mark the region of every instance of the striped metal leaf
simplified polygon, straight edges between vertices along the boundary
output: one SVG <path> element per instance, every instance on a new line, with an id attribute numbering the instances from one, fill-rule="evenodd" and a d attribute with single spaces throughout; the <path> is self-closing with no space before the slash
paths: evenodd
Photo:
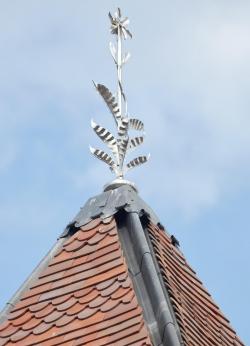
<path id="1" fill-rule="evenodd" d="M 126 165 L 127 169 L 128 170 L 129 170 L 138 166 L 148 161 L 149 157 L 149 155 L 147 156 L 140 156 L 132 160 Z"/>
<path id="2" fill-rule="evenodd" d="M 107 144 L 109 148 L 113 150 L 117 143 L 115 137 L 107 130 L 103 127 L 97 124 L 92 120 L 91 121 L 91 126 L 95 132 L 102 141 Z"/>
<path id="3" fill-rule="evenodd" d="M 112 158 L 106 153 L 102 150 L 97 149 L 93 148 L 90 145 L 90 150 L 92 154 L 100 160 L 104 162 L 108 165 L 113 169 L 115 169 L 116 166 Z"/>
<path id="4" fill-rule="evenodd" d="M 120 118 L 121 117 L 119 108 L 115 98 L 112 93 L 111 93 L 107 87 L 101 84 L 97 84 L 94 82 L 93 82 L 97 90 L 104 100 L 110 111 L 113 115 L 117 123 L 118 118 Z"/>
<path id="5" fill-rule="evenodd" d="M 140 137 L 131 138 L 129 144 L 129 149 L 133 149 L 137 147 L 143 143 L 144 139 L 144 137 L 142 136 L 138 136 Z"/>
<path id="6" fill-rule="evenodd" d="M 138 119 L 130 119 L 129 122 L 129 128 L 131 129 L 138 130 L 140 131 L 144 129 L 144 125 L 143 122 Z"/>

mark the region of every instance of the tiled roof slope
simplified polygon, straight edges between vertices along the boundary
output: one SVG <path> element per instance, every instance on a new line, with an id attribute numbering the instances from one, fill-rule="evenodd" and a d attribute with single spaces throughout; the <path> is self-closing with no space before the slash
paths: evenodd
<path id="1" fill-rule="evenodd" d="M 30 288 L 25 290 L 20 300 L 9 313 L 7 320 L 0 325 L 0 346 L 10 345 L 21 346 L 35 345 L 48 346 L 56 345 L 71 346 L 83 345 L 94 346 L 108 345 L 127 346 L 151 345 L 147 330 L 144 323 L 141 309 L 138 304 L 131 281 L 128 275 L 127 268 L 118 238 L 116 220 L 112 217 L 104 220 L 96 219 L 83 226 L 75 233 L 67 238 L 57 252 L 50 260 L 47 266 L 39 273 L 39 277 L 34 279 Z"/>
<path id="2" fill-rule="evenodd" d="M 182 254 L 177 247 L 173 245 L 171 239 L 167 234 L 162 227 L 159 227 L 150 222 L 147 229 L 163 279 L 166 288 L 167 288 L 177 321 L 180 328 L 183 341 L 185 346 L 233 346 L 239 346 L 243 344 L 236 335 L 235 331 L 231 327 L 228 320 L 224 317 L 220 310 L 193 271 L 187 263 Z"/>

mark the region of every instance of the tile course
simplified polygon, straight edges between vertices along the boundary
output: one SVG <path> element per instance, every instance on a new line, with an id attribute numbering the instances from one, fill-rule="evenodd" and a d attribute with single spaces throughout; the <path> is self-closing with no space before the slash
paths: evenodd
<path id="1" fill-rule="evenodd" d="M 210 346 L 223 345 L 228 346 L 230 345 L 239 346 L 244 344 L 239 339 L 227 320 L 197 277 L 196 274 L 188 264 L 179 249 L 171 243 L 171 239 L 162 228 L 155 225 L 151 222 L 148 226 L 147 229 L 161 273 L 164 283 L 169 295 L 181 333 L 184 344 L 190 346 Z"/>
<path id="2" fill-rule="evenodd" d="M 23 345 L 126 345 L 151 345 L 147 330 L 144 323 L 141 309 L 138 304 L 127 269 L 118 238 L 116 223 L 113 217 L 104 221 L 97 219 L 80 228 L 75 234 L 65 241 L 63 245 L 51 260 L 49 264 L 23 295 L 21 299 L 14 307 L 10 313 L 7 320 L 0 327 L 0 345 Z"/>

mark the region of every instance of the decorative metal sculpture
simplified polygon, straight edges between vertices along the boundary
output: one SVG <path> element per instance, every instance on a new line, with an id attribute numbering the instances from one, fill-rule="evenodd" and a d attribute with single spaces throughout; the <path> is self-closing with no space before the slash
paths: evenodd
<path id="1" fill-rule="evenodd" d="M 103 127 L 97 124 L 92 119 L 91 124 L 92 128 L 102 141 L 112 150 L 113 158 L 102 150 L 97 149 L 90 147 L 91 153 L 99 159 L 107 164 L 116 175 L 117 178 L 122 179 L 127 171 L 144 163 L 149 160 L 149 156 L 139 156 L 128 163 L 124 166 L 124 162 L 127 152 L 132 150 L 143 143 L 144 138 L 143 135 L 130 139 L 128 131 L 131 129 L 139 131 L 143 131 L 144 127 L 143 123 L 137 119 L 130 118 L 128 114 L 126 97 L 125 96 L 122 85 L 122 67 L 130 59 L 130 53 L 122 54 L 122 39 L 126 40 L 128 37 L 132 38 L 132 35 L 127 28 L 129 21 L 128 17 L 122 19 L 121 10 L 118 8 L 113 17 L 109 12 L 109 18 L 111 22 L 111 34 L 117 35 L 117 44 L 116 46 L 110 41 L 110 51 L 117 68 L 117 74 L 118 84 L 116 98 L 105 85 L 93 83 L 96 89 L 102 97 L 114 118 L 117 128 L 117 138 Z"/>

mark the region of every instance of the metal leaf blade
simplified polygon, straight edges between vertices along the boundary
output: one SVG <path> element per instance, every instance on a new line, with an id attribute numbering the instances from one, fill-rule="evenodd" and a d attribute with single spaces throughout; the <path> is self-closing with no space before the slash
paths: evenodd
<path id="1" fill-rule="evenodd" d="M 96 149 L 90 146 L 90 152 L 96 157 L 100 160 L 104 162 L 108 165 L 113 169 L 115 169 L 116 166 L 112 158 L 106 153 L 102 150 Z"/>
<path id="2" fill-rule="evenodd" d="M 143 122 L 138 119 L 129 119 L 129 128 L 132 129 L 136 130 L 141 131 L 144 129 L 144 125 Z"/>
<path id="3" fill-rule="evenodd" d="M 126 165 L 127 171 L 138 166 L 143 164 L 148 161 L 150 156 L 149 155 L 147 156 L 140 156 L 132 160 Z"/>
<path id="4" fill-rule="evenodd" d="M 144 139 L 144 137 L 143 136 L 139 136 L 137 137 L 131 138 L 129 144 L 129 149 L 133 149 L 137 147 L 143 143 Z"/>
<path id="5" fill-rule="evenodd" d="M 112 149 L 113 148 L 116 146 L 116 140 L 114 136 L 108 130 L 101 126 L 97 124 L 92 120 L 91 121 L 91 126 L 95 132 L 102 141 L 108 145 L 108 147 Z"/>
<path id="6" fill-rule="evenodd" d="M 131 56 L 132 55 L 128 52 L 129 53 L 126 53 L 122 61 L 122 64 L 126 64 L 129 59 Z"/>
<path id="7" fill-rule="evenodd" d="M 108 107 L 110 111 L 114 117 L 117 123 L 119 117 L 121 117 L 119 108 L 115 98 L 112 93 L 111 93 L 107 87 L 101 84 L 97 84 L 94 82 L 93 82 L 97 90 L 102 97 L 104 101 Z"/>
<path id="8" fill-rule="evenodd" d="M 113 59 L 117 65 L 116 56 L 116 49 L 112 42 L 110 42 L 109 46 L 111 54 L 113 58 Z"/>

